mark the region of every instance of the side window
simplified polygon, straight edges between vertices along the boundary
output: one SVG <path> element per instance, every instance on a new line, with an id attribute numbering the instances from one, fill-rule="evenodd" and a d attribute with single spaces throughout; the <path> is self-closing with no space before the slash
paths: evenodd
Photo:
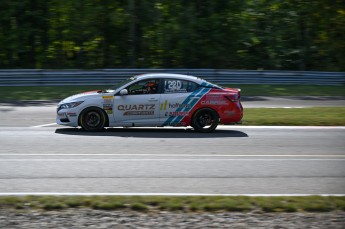
<path id="1" fill-rule="evenodd" d="M 143 80 L 133 84 L 127 87 L 128 93 L 129 94 L 131 95 L 136 94 L 155 94 L 158 92 L 159 80 L 160 79 L 150 79 L 146 80 Z"/>
<path id="2" fill-rule="evenodd" d="M 165 79 L 164 82 L 164 92 L 165 94 L 172 93 L 186 93 L 195 91 L 199 86 L 199 85 L 193 82 L 184 80 L 176 79 Z"/>

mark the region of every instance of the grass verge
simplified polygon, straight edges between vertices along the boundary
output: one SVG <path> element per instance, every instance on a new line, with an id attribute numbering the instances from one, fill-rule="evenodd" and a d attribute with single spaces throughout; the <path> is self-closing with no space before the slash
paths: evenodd
<path id="1" fill-rule="evenodd" d="M 345 197 L 326 197 L 318 196 L 296 197 L 249 197 L 245 196 L 231 197 L 175 197 L 153 196 L 140 197 L 136 196 L 128 196 L 124 197 L 116 196 L 27 196 L 20 197 L 8 196 L 6 197 L 0 197 L 0 209 L 24 209 L 59 210 L 75 208 L 88 208 L 102 210 L 128 210 L 144 212 L 149 211 L 158 211 L 162 210 L 169 211 L 198 212 L 246 212 L 250 211 L 263 212 L 326 212 L 338 210 L 345 211 Z"/>
<path id="2" fill-rule="evenodd" d="M 243 84 L 241 85 L 226 85 L 229 87 L 240 88 L 243 96 L 345 96 L 345 86 L 338 86 L 316 85 L 247 85 Z"/>
<path id="3" fill-rule="evenodd" d="M 345 126 L 345 107 L 314 107 L 312 108 L 250 108 L 246 108 L 244 111 L 243 125 L 270 125 L 275 126 L 279 125 L 286 126 Z"/>
<path id="4" fill-rule="evenodd" d="M 14 87 L 4 86 L 0 87 L 0 101 L 17 100 L 57 100 L 65 98 L 71 95 L 86 91 L 110 88 L 110 85 L 106 86 L 29 86 L 20 86 Z M 309 85 L 225 85 L 229 87 L 241 88 L 242 92 L 242 96 L 345 96 L 345 86 L 331 86 Z"/>
<path id="5" fill-rule="evenodd" d="M 101 86 L 26 86 L 10 87 L 4 86 L 0 88 L 0 100 L 3 101 L 27 100 L 60 100 L 69 96 L 83 92 L 93 90 L 103 89 L 107 87 Z"/>

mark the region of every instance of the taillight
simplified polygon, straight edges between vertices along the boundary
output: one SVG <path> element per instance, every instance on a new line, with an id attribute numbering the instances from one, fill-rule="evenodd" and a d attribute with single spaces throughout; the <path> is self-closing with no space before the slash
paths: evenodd
<path id="1" fill-rule="evenodd" d="M 240 96 L 240 91 L 239 91 L 235 94 L 225 95 L 224 97 L 227 99 L 232 102 L 238 102 L 236 101 L 240 100 L 241 94 Z"/>
<path id="2" fill-rule="evenodd" d="M 241 96 L 241 89 L 237 88 L 236 87 L 237 91 L 237 100 L 240 100 Z"/>
<path id="3" fill-rule="evenodd" d="M 225 97 L 225 98 L 232 102 L 236 102 L 238 100 L 236 95 L 230 95 L 232 96 L 228 95 L 223 97 Z"/>

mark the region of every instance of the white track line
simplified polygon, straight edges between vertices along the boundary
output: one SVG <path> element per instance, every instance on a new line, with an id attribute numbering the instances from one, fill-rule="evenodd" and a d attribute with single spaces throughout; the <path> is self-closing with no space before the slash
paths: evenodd
<path id="1" fill-rule="evenodd" d="M 345 129 L 345 126 L 254 126 L 234 125 L 220 125 L 216 128 L 219 129 Z M 33 126 L 29 127 L 31 128 L 37 128 L 57 125 L 59 124 L 54 123 L 50 123 L 49 124 L 45 124 Z M 189 127 L 154 127 L 154 129 L 162 128 L 171 129 L 185 129 Z M 148 131 L 153 128 L 151 127 L 134 127 L 133 130 L 138 129 L 147 129 Z M 114 127 L 117 128 L 122 128 L 120 127 Z M 61 127 L 63 126 L 58 126 Z"/>
<path id="2" fill-rule="evenodd" d="M 0 158 L 2 156 L 97 156 L 135 156 L 152 157 L 150 156 L 157 157 L 345 157 L 345 155 L 317 155 L 305 154 L 299 155 L 301 154 L 295 155 L 291 154 L 287 155 L 281 154 L 283 155 L 206 155 L 184 154 L 23 154 L 19 153 L 17 154 L 0 154 Z"/>
<path id="3" fill-rule="evenodd" d="M 232 125 L 219 125 L 216 130 L 219 129 L 345 129 L 345 126 L 252 126 L 236 125 L 230 126 Z"/>
<path id="4" fill-rule="evenodd" d="M 213 159 L 208 158 L 200 159 L 102 159 L 92 158 L 94 159 L 87 158 L 83 158 L 81 159 L 0 159 L 0 162 L 93 162 L 98 161 L 119 162 L 133 162 L 154 161 L 193 161 L 191 162 L 202 161 L 206 162 L 215 161 L 337 161 L 337 162 L 341 161 L 345 161 L 345 159 L 312 159 L 308 158 L 302 159 L 293 159 L 289 158 L 287 159 L 265 159 L 259 158 L 261 159 L 230 159 L 226 158 L 220 159 Z"/>
<path id="5" fill-rule="evenodd" d="M 91 193 L 69 192 L 60 192 L 62 193 L 56 192 L 5 192 L 0 194 L 0 196 L 24 196 L 28 195 L 33 196 L 234 196 L 234 197 L 238 196 L 261 197 L 279 197 L 284 196 L 289 197 L 293 197 L 316 196 L 338 196 L 340 197 L 345 196 L 345 194 L 223 194 L 201 193 Z"/>
<path id="6" fill-rule="evenodd" d="M 305 108 L 310 108 L 305 106 L 303 107 L 292 107 L 286 106 L 288 107 L 263 107 L 261 108 L 268 109 L 295 109 L 298 108 L 296 109 Z M 253 106 L 252 108 L 254 108 Z M 258 108 L 260 108 L 259 106 Z"/>
<path id="7" fill-rule="evenodd" d="M 44 127 L 48 126 L 57 125 L 56 123 L 51 123 L 47 124 L 40 125 L 34 126 L 30 126 L 33 128 L 37 128 Z"/>

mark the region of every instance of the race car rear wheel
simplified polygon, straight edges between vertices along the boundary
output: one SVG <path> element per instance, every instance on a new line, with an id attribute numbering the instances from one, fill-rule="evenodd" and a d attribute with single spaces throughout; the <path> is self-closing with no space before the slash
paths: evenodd
<path id="1" fill-rule="evenodd" d="M 80 118 L 80 124 L 83 129 L 87 131 L 99 131 L 103 130 L 107 120 L 106 121 L 106 116 L 103 111 L 99 108 L 95 107 L 91 107 L 86 109 L 81 113 Z"/>
<path id="2" fill-rule="evenodd" d="M 208 108 L 204 108 L 199 110 L 193 115 L 191 127 L 192 126 L 196 131 L 206 133 L 214 131 L 218 125 L 219 121 L 219 117 L 216 111 L 213 110 Z"/>

